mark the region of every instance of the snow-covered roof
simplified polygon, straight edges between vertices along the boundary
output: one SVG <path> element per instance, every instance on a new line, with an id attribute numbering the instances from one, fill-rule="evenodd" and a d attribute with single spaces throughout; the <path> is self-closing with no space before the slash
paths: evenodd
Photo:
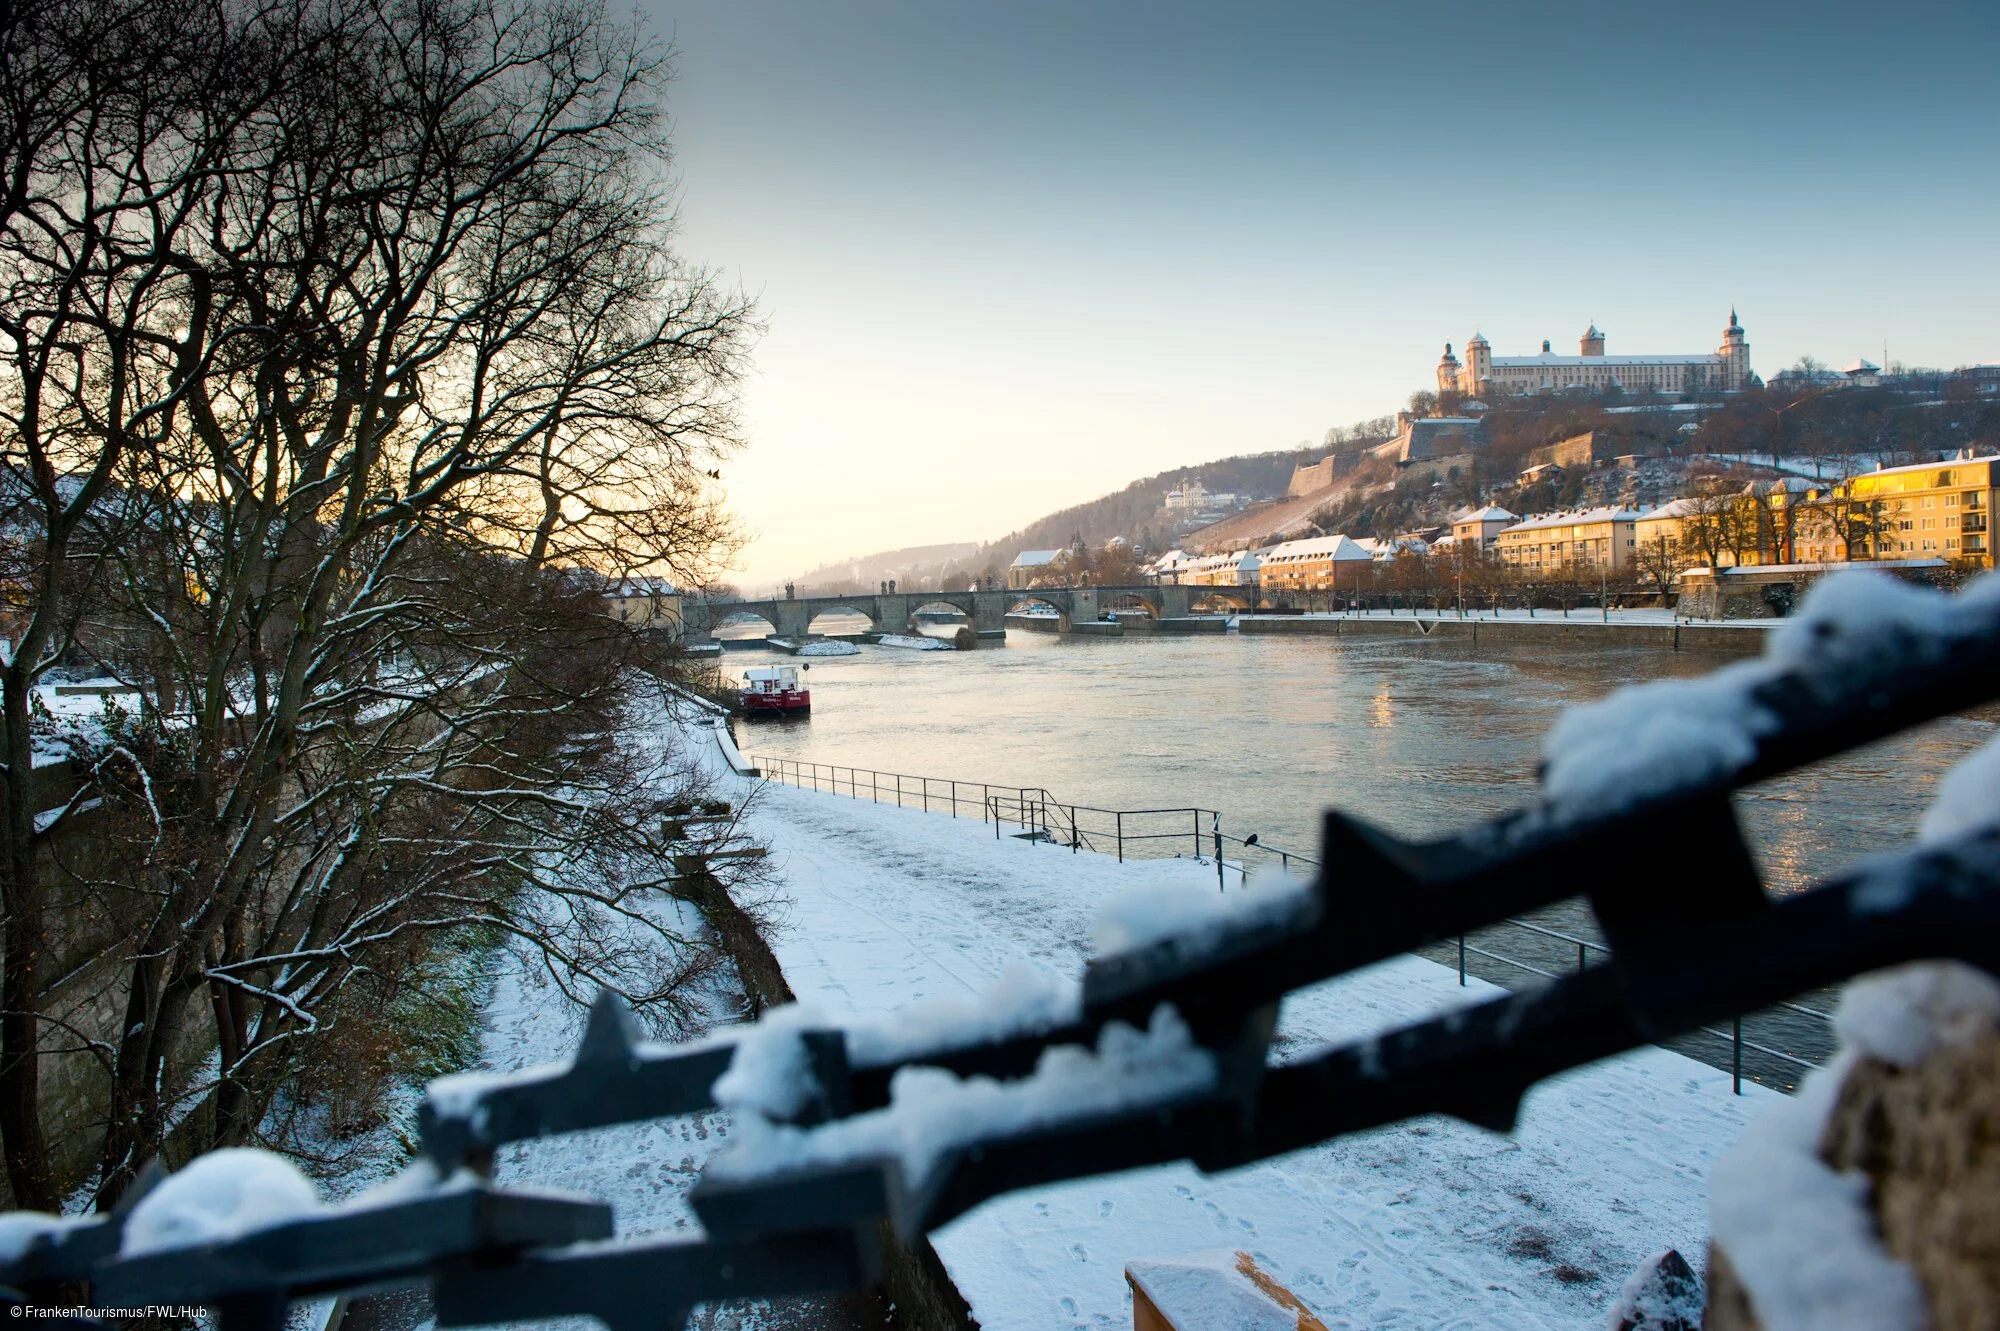
<path id="1" fill-rule="evenodd" d="M 1870 472 L 1861 473 L 1856 479 L 1873 476 L 1902 474 L 1924 471 L 1933 471 L 1954 466 L 1987 463 L 2000 462 L 2000 454 L 1986 454 L 1973 457 L 1906 465 L 1893 468 L 1883 468 Z"/>
<path id="2" fill-rule="evenodd" d="M 1635 521 L 1643 515 L 1631 510 L 1607 506 L 1587 510 L 1565 511 L 1531 516 L 1504 531 L 1503 535 L 1509 532 L 1546 529 L 1607 522 Z"/>
<path id="3" fill-rule="evenodd" d="M 1454 523 L 1462 522 L 1513 521 L 1519 520 L 1519 516 L 1497 505 L 1487 505 L 1487 506 L 1454 519 Z"/>
<path id="4" fill-rule="evenodd" d="M 678 595 L 677 590 L 667 578 L 655 576 L 634 576 L 618 580 L 610 585 L 606 592 L 607 596 L 623 598 L 665 596 Z"/>
<path id="5" fill-rule="evenodd" d="M 1858 358 L 1848 365 L 1841 367 L 1841 373 L 1852 376 L 1879 373 L 1880 367 L 1864 359 Z"/>
<path id="6" fill-rule="evenodd" d="M 1604 365 L 1617 366 L 1640 366 L 1666 364 L 1719 364 L 1720 358 L 1714 354 L 1635 355 L 1623 356 L 1604 355 L 1588 356 L 1545 353 L 1527 356 L 1494 357 L 1490 363 L 1495 367 L 1559 367 Z"/>
<path id="7" fill-rule="evenodd" d="M 1050 549 L 1046 550 L 1023 550 L 1012 563 L 1012 567 L 1043 567 L 1053 563 L 1068 552 L 1061 549 Z"/>
<path id="8" fill-rule="evenodd" d="M 1342 561 L 1366 561 L 1372 558 L 1370 550 L 1343 534 L 1281 543 L 1271 549 L 1263 562 L 1277 563 L 1327 559 Z"/>
<path id="9" fill-rule="evenodd" d="M 1680 496 L 1658 507 L 1640 515 L 1640 520 L 1675 519 L 1689 516 L 1693 513 L 1694 500 Z"/>

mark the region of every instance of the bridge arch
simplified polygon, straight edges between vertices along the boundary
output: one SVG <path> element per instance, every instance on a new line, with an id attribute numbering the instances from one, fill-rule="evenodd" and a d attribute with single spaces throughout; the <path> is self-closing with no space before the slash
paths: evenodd
<path id="1" fill-rule="evenodd" d="M 1107 590 L 1100 594 L 1099 605 L 1100 611 L 1129 613 L 1135 611 L 1142 611 L 1156 620 L 1164 616 L 1157 598 L 1129 589 Z"/>
<path id="2" fill-rule="evenodd" d="M 1227 586 L 1211 586 L 1194 589 L 1198 594 L 1192 598 L 1191 609 L 1211 613 L 1224 607 L 1238 611 L 1249 611 L 1255 608 L 1258 594 L 1254 588 Z"/>
<path id="3" fill-rule="evenodd" d="M 1071 620 L 1070 609 L 1066 598 L 1059 599 L 1033 591 L 1023 590 L 1010 593 L 1005 614 L 1011 616 L 1027 613 L 1027 607 L 1039 607 L 1054 611 L 1059 631 L 1069 633 Z"/>
<path id="4" fill-rule="evenodd" d="M 812 606 L 811 615 L 806 627 L 808 633 L 829 631 L 820 627 L 821 620 L 830 616 L 856 616 L 866 620 L 868 624 L 867 631 L 885 629 L 879 618 L 880 607 L 873 596 L 856 598 L 850 603 L 826 604 L 817 602 Z M 851 626 L 838 626 L 833 626 L 833 631 L 853 631 Z"/>
<path id="5" fill-rule="evenodd" d="M 713 612 L 710 627 L 711 634 L 718 639 L 741 640 L 747 638 L 761 639 L 777 633 L 778 628 L 774 618 L 762 609 L 743 606 L 729 607 L 717 606 Z M 753 632 L 745 631 L 755 629 L 760 624 L 762 629 Z"/>

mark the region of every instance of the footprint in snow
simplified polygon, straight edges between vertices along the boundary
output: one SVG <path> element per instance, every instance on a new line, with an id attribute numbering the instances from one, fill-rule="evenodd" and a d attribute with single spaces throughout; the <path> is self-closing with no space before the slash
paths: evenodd
<path id="1" fill-rule="evenodd" d="M 1220 1208 L 1212 1202 L 1203 1202 L 1203 1208 L 1209 1215 L 1217 1229 L 1227 1229 L 1227 1218 Z"/>
<path id="2" fill-rule="evenodd" d="M 1080 1263 L 1087 1263 L 1089 1259 L 1087 1249 L 1080 1243 L 1071 1245 L 1067 1251 Z"/>
<path id="3" fill-rule="evenodd" d="M 1113 1202 L 1109 1200 L 1100 1201 L 1099 1212 L 1100 1218 L 1107 1218 L 1111 1216 L 1115 1208 Z"/>
<path id="4" fill-rule="evenodd" d="M 1076 1300 L 1070 1297 L 1064 1297 L 1059 1300 L 1059 1304 L 1065 1315 L 1074 1318 L 1079 1314 L 1080 1309 Z"/>
<path id="5" fill-rule="evenodd" d="M 1237 1222 L 1240 1228 L 1249 1234 L 1256 1235 L 1256 1230 L 1255 1225 L 1249 1219 L 1243 1218 L 1239 1218 Z"/>
<path id="6" fill-rule="evenodd" d="M 1191 1189 L 1185 1186 L 1176 1186 L 1174 1190 L 1178 1195 L 1184 1199 L 1192 1200 L 1193 1196 Z"/>
<path id="7" fill-rule="evenodd" d="M 1037 1202 L 1033 1204 L 1033 1209 L 1037 1215 L 1044 1218 L 1048 1217 L 1050 1213 L 1049 1208 L 1045 1203 Z"/>

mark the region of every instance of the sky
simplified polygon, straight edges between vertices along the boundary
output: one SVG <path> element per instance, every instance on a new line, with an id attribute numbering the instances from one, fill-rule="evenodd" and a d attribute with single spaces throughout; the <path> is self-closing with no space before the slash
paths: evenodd
<path id="1" fill-rule="evenodd" d="M 1311 4 L 754 0 L 640 0 L 642 15 L 677 51 L 670 97 L 683 253 L 751 296 L 763 325 L 743 394 L 745 448 L 723 468 L 728 500 L 751 535 L 736 581 L 762 589 L 825 562 L 908 545 L 996 539 L 1045 514 L 1181 465 L 1316 442 L 1329 427 L 1389 413 L 1433 381 L 1441 349 L 1483 331 L 1500 355 L 1569 349 L 1594 320 L 1613 354 L 1710 352 L 1734 307 L 1764 376 L 1809 355 L 1838 366 L 1861 356 L 1945 367 L 2000 359 L 2000 4 L 1708 4 Z"/>

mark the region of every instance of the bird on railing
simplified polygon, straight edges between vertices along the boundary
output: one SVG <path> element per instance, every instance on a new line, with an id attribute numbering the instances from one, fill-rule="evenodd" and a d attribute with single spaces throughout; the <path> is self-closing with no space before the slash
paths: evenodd
<path id="1" fill-rule="evenodd" d="M 1243 845 L 1247 848 L 1258 844 L 1258 834 L 1253 833 L 1244 840 Z"/>

